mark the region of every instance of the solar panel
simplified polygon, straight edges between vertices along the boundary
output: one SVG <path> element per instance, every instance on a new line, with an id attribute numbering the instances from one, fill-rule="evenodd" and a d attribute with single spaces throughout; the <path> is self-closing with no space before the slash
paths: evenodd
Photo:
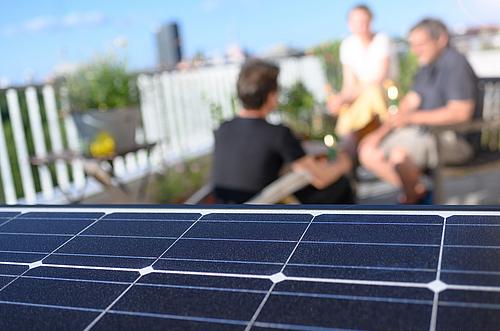
<path id="1" fill-rule="evenodd" d="M 454 330 L 463 329 L 496 330 L 500 329 L 500 211 L 399 210 L 307 209 L 283 207 L 271 208 L 242 207 L 233 209 L 90 207 L 67 208 L 47 207 L 2 207 L 0 211 L 0 330 L 55 330 L 60 329 L 83 330 L 135 329 L 168 330 L 274 330 L 279 329 L 302 330 Z"/>

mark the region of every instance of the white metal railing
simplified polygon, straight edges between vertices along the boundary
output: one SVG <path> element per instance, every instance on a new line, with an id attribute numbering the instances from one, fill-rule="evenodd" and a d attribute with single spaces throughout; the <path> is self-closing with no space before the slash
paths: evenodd
<path id="1" fill-rule="evenodd" d="M 75 188 L 83 188 L 84 182 L 83 168 L 73 167 L 73 179 L 71 183 L 66 164 L 62 161 L 57 161 L 55 165 L 56 182 L 54 183 L 47 164 L 36 167 L 31 166 L 28 150 L 28 138 L 33 146 L 34 152 L 32 156 L 45 157 L 48 152 L 60 153 L 64 148 L 59 118 L 60 114 L 56 106 L 56 95 L 53 87 L 49 85 L 40 88 L 31 87 L 12 89 L 5 91 L 10 125 L 13 137 L 7 137 L 3 129 L 4 127 L 5 119 L 1 118 L 0 145 L 0 172 L 2 176 L 2 186 L 5 203 L 9 204 L 22 203 L 31 204 L 39 202 L 50 203 L 64 202 L 64 196 L 58 188 L 69 190 L 71 186 Z M 77 150 L 78 142 L 76 136 L 66 127 L 67 140 L 74 150 Z M 16 194 L 16 186 L 13 169 L 17 169 L 17 180 L 21 185 L 22 195 Z M 46 117 L 46 124 L 50 139 L 46 142 L 43 125 L 42 116 Z M 35 191 L 34 171 L 38 172 L 40 192 Z M 20 98 L 25 101 L 27 113 L 23 114 L 20 107 Z M 15 146 L 15 158 L 12 151 L 7 149 L 8 145 Z M 23 122 L 23 115 L 28 117 L 28 126 Z M 38 96 L 38 92 L 42 92 L 42 101 Z M 43 103 L 44 112 L 40 111 Z M 49 142 L 51 147 L 50 151 L 48 147 Z M 29 130 L 30 137 L 26 134 Z M 72 120 L 68 117 L 67 122 Z"/>
<path id="2" fill-rule="evenodd" d="M 218 123 L 214 123 L 211 113 L 211 105 L 221 107 L 223 117 L 227 119 L 233 116 L 233 99 L 236 95 L 235 88 L 239 65 L 230 64 L 214 67 L 206 67 L 184 71 L 143 74 L 138 77 L 138 84 L 141 102 L 140 107 L 143 126 L 138 135 L 138 141 L 159 143 L 147 160 L 146 152 L 142 151 L 115 161 L 115 171 L 122 180 L 136 178 L 152 167 L 160 167 L 177 162 L 186 158 L 207 153 L 211 150 L 213 142 L 212 131 Z M 96 182 L 86 180 L 81 160 L 75 159 L 68 164 L 61 160 L 54 163 L 55 176 L 52 176 L 48 166 L 31 167 L 30 156 L 45 157 L 49 152 L 58 153 L 65 149 L 78 150 L 80 142 L 71 116 L 66 116 L 70 107 L 66 98 L 67 92 L 64 88 L 57 90 L 50 84 L 40 87 L 28 86 L 4 91 L 7 104 L 9 120 L 13 135 L 7 135 L 4 129 L 5 119 L 0 112 L 0 176 L 2 184 L 1 190 L 6 204 L 64 203 L 68 201 L 62 191 L 81 190 L 85 189 L 88 195 L 98 192 L 101 188 Z M 318 100 L 324 100 L 323 87 L 327 80 L 320 59 L 310 56 L 300 58 L 289 58 L 278 61 L 281 68 L 280 85 L 287 87 L 300 79 Z M 27 106 L 26 114 L 21 111 L 20 98 Z M 28 151 L 28 142 L 33 146 L 33 156 Z M 15 156 L 12 150 L 9 152 L 8 146 L 15 146 Z M 44 135 L 44 125 L 48 135 L 48 140 Z M 17 170 L 18 176 L 15 180 L 13 173 Z M 22 120 L 27 116 L 27 124 Z M 34 177 L 35 171 L 39 179 Z"/>

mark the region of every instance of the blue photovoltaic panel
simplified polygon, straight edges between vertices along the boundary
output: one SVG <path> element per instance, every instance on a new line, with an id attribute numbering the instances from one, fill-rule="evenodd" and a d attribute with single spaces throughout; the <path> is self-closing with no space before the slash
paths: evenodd
<path id="1" fill-rule="evenodd" d="M 267 330 L 280 329 L 303 330 L 454 330 L 461 329 L 498 330 L 500 323 L 500 213 L 492 211 L 384 211 L 269 209 L 175 209 L 92 208 L 4 207 L 0 214 L 0 330 L 80 330 L 141 329 L 156 330 Z"/>

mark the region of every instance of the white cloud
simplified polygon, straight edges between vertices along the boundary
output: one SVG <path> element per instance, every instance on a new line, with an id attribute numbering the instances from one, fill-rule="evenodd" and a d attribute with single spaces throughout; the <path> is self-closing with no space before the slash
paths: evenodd
<path id="1" fill-rule="evenodd" d="M 220 8 L 222 4 L 222 1 L 220 0 L 202 0 L 200 3 L 200 7 L 203 12 L 208 13 L 214 12 Z"/>
<path id="2" fill-rule="evenodd" d="M 64 16 L 61 20 L 61 25 L 65 27 L 74 27 L 86 25 L 96 25 L 100 24 L 104 22 L 105 18 L 101 13 L 95 12 L 84 12 L 80 13 L 71 13 Z"/>
<path id="3" fill-rule="evenodd" d="M 41 16 L 35 17 L 17 25 L 7 25 L 0 28 L 0 33 L 5 36 L 12 36 L 24 33 L 37 33 L 53 29 L 61 29 L 74 28 L 86 26 L 94 26 L 99 25 L 105 22 L 105 17 L 102 13 L 96 12 L 77 12 L 73 13 L 70 13 L 61 17 L 45 16 Z"/>
<path id="4" fill-rule="evenodd" d="M 41 31 L 46 30 L 55 26 L 57 22 L 54 18 L 50 17 L 40 16 L 41 17 L 36 17 L 25 22 L 24 21 L 23 28 L 24 30 L 30 32 L 37 32 Z"/>
<path id="5" fill-rule="evenodd" d="M 3 26 L 0 30 L 0 34 L 4 36 L 9 37 L 14 36 L 17 32 L 17 30 L 15 26 L 9 25 L 7 26 Z"/>
<path id="6" fill-rule="evenodd" d="M 122 48 L 126 48 L 128 44 L 128 39 L 124 36 L 118 36 L 114 38 L 111 43 L 114 48 L 117 49 Z"/>

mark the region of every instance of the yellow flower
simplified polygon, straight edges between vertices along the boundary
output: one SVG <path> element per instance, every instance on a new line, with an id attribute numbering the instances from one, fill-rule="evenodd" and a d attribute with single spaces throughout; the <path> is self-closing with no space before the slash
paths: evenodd
<path id="1" fill-rule="evenodd" d="M 113 138 L 109 133 L 105 132 L 101 132 L 96 135 L 94 141 L 90 145 L 90 154 L 95 157 L 105 157 L 112 156 L 115 152 L 115 142 Z"/>

